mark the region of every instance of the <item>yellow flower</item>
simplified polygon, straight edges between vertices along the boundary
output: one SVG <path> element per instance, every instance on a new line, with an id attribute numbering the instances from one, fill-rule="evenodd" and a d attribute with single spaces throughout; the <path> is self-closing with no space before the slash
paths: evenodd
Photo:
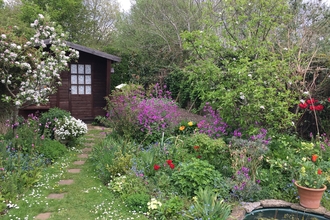
<path id="1" fill-rule="evenodd" d="M 193 126 L 193 122 L 191 121 L 189 122 L 188 123 L 189 126 Z"/>
<path id="2" fill-rule="evenodd" d="M 179 130 L 182 131 L 185 129 L 185 126 L 180 126 Z"/>
<path id="3" fill-rule="evenodd" d="M 302 174 L 306 173 L 306 171 L 305 167 L 301 167 L 301 172 Z"/>

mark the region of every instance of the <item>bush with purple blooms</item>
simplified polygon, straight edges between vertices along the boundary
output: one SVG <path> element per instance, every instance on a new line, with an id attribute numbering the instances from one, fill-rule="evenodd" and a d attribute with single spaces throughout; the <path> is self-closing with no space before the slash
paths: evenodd
<path id="1" fill-rule="evenodd" d="M 210 103 L 206 103 L 203 109 L 202 113 L 204 116 L 205 120 L 200 121 L 197 125 L 198 128 L 200 133 L 204 133 L 208 135 L 210 137 L 216 139 L 214 138 L 219 138 L 224 136 L 227 135 L 227 131 L 225 130 L 229 127 L 228 126 L 223 120 L 220 116 L 220 113 L 216 110 L 213 109 L 209 104 Z"/>
<path id="2" fill-rule="evenodd" d="M 258 194 L 261 190 L 261 188 L 259 184 L 261 180 L 253 180 L 250 176 L 250 172 L 249 168 L 243 166 L 235 173 L 232 179 L 233 189 L 232 187 L 231 195 L 235 200 L 248 202 L 251 201 L 255 201 L 256 198 L 258 198 Z"/>
<path id="3" fill-rule="evenodd" d="M 268 145 L 271 139 L 267 137 L 267 130 L 262 128 L 257 135 L 252 135 L 249 140 L 243 139 L 239 137 L 235 136 L 229 139 L 229 149 L 231 156 L 232 161 L 232 165 L 236 170 L 242 167 L 248 167 L 251 172 L 252 179 L 255 180 L 256 178 L 256 174 L 257 170 L 261 165 L 263 161 L 265 155 L 269 150 Z"/>

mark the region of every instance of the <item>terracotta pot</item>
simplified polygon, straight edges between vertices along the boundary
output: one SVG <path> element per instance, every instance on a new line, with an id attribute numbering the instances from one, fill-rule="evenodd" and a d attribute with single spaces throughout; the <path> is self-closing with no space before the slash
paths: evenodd
<path id="1" fill-rule="evenodd" d="M 315 209 L 319 208 L 322 197 L 324 192 L 327 188 L 324 184 L 323 187 L 324 188 L 318 189 L 308 188 L 298 185 L 296 181 L 294 184 L 295 184 L 298 190 L 298 194 L 300 198 L 300 205 L 306 208 L 311 209 Z"/>

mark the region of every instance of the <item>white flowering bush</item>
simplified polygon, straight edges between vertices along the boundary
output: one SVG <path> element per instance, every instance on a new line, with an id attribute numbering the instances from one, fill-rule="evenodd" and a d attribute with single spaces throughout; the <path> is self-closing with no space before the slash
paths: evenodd
<path id="1" fill-rule="evenodd" d="M 55 138 L 61 141 L 66 140 L 68 141 L 75 140 L 80 137 L 87 133 L 88 129 L 87 130 L 87 126 L 82 120 L 74 118 L 75 117 L 69 116 L 71 117 L 64 117 L 64 118 L 60 120 L 56 120 L 55 131 Z"/>

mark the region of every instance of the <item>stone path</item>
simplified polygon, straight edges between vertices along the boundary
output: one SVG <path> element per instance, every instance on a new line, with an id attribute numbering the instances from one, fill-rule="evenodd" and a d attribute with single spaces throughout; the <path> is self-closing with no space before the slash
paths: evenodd
<path id="1" fill-rule="evenodd" d="M 86 143 L 83 145 L 87 147 L 83 149 L 82 148 L 82 153 L 77 156 L 77 160 L 73 162 L 73 165 L 79 166 L 76 168 L 72 168 L 67 170 L 68 173 L 71 173 L 79 175 L 79 174 L 84 167 L 83 166 L 88 158 L 88 154 L 92 151 L 92 148 L 94 145 L 95 140 L 106 137 L 106 132 L 101 132 L 100 134 L 94 137 L 95 136 L 86 139 Z M 69 192 L 67 193 L 52 193 L 47 196 L 47 199 L 63 199 Z M 39 220 L 46 220 L 50 218 L 51 218 L 52 213 L 50 212 L 44 212 L 46 213 L 41 213 L 37 215 L 34 219 Z M 73 179 L 62 179 L 64 180 L 59 180 L 58 184 L 61 185 L 68 185 L 75 184 L 75 183 Z M 103 130 L 103 128 L 98 126 L 96 126 L 88 125 L 88 129 L 99 130 Z"/>

